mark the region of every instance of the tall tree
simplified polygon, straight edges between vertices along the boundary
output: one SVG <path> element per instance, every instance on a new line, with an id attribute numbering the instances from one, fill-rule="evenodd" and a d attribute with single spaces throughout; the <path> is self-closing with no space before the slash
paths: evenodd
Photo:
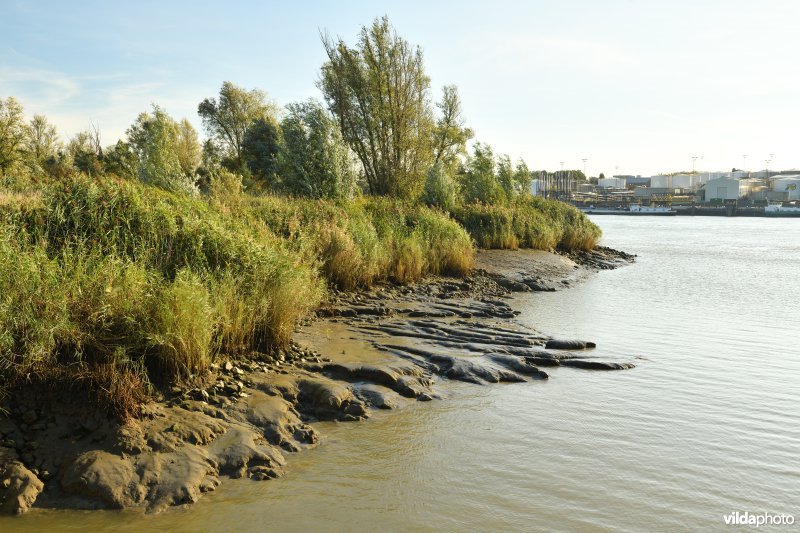
<path id="1" fill-rule="evenodd" d="M 397 34 L 386 17 L 375 20 L 370 27 L 363 27 L 355 48 L 349 48 L 343 40 L 323 36 L 322 41 L 329 60 L 322 67 L 319 85 L 328 106 L 338 119 L 344 138 L 361 161 L 370 192 L 376 194 L 415 198 L 419 196 L 425 179 L 425 174 L 433 159 L 432 139 L 433 115 L 428 93 L 430 81 L 424 70 L 422 49 L 411 45 Z"/>
<path id="2" fill-rule="evenodd" d="M 92 176 L 100 174 L 102 170 L 102 163 L 103 153 L 99 128 L 93 124 L 90 128 L 77 134 L 71 139 L 67 145 L 67 153 L 75 168 Z"/>
<path id="3" fill-rule="evenodd" d="M 30 165 L 36 170 L 43 168 L 45 163 L 48 159 L 57 155 L 59 147 L 58 138 L 56 127 L 48 122 L 45 116 L 41 115 L 35 115 L 28 125 L 27 145 L 26 148 Z"/>
<path id="4" fill-rule="evenodd" d="M 262 185 L 275 186 L 277 181 L 278 159 L 280 148 L 280 132 L 278 128 L 273 122 L 263 119 L 258 119 L 247 129 L 242 145 L 242 154 L 248 170 L 252 173 L 253 177 L 260 181 Z"/>
<path id="5" fill-rule="evenodd" d="M 473 154 L 468 160 L 465 169 L 460 175 L 461 189 L 464 201 L 468 203 L 480 203 L 491 205 L 502 203 L 505 199 L 505 193 L 496 176 L 496 161 L 490 145 L 476 142 L 473 147 Z"/>
<path id="6" fill-rule="evenodd" d="M 285 146 L 282 169 L 282 175 L 286 189 L 294 194 L 313 197 L 349 197 L 354 192 L 357 178 L 350 151 L 344 141 L 337 122 L 318 101 L 310 101 L 287 106 L 288 113 L 281 124 Z"/>
<path id="7" fill-rule="evenodd" d="M 518 192 L 523 194 L 530 193 L 533 180 L 533 174 L 523 159 L 519 159 L 514 173 L 513 180 Z"/>
<path id="8" fill-rule="evenodd" d="M 178 123 L 178 131 L 176 147 L 179 163 L 184 174 L 188 175 L 192 175 L 196 172 L 202 161 L 202 150 L 197 132 L 188 120 L 185 118 Z"/>
<path id="9" fill-rule="evenodd" d="M 28 132 L 24 119 L 22 105 L 11 96 L 4 100 L 0 97 L 0 175 L 4 175 L 8 172 L 18 163 L 24 160 L 26 153 L 25 145 Z"/>
<path id="10" fill-rule="evenodd" d="M 465 121 L 463 117 L 460 99 L 455 85 L 448 85 L 443 87 L 442 100 L 437 104 L 440 114 L 433 131 L 434 164 L 441 162 L 451 169 L 455 167 L 457 156 L 466 154 L 466 142 L 474 136 L 471 129 L 465 127 Z"/>
<path id="11" fill-rule="evenodd" d="M 517 190 L 514 181 L 514 169 L 509 156 L 507 155 L 502 155 L 497 158 L 497 168 L 496 177 L 505 194 L 506 198 L 510 200 L 516 196 Z"/>
<path id="12" fill-rule="evenodd" d="M 169 190 L 192 193 L 197 191 L 194 176 L 185 174 L 182 169 L 179 154 L 180 125 L 173 119 L 160 107 L 153 105 L 152 113 L 141 113 L 134 124 L 127 131 L 130 144 L 137 156 L 139 178 L 143 181 L 155 184 Z"/>
<path id="13" fill-rule="evenodd" d="M 136 178 L 138 171 L 138 159 L 136 154 L 129 143 L 119 140 L 116 144 L 105 148 L 104 155 L 103 166 L 106 173 L 111 174 L 130 179 Z"/>
<path id="14" fill-rule="evenodd" d="M 201 118 L 205 129 L 210 138 L 222 148 L 226 156 L 228 165 L 233 171 L 246 171 L 246 163 L 243 156 L 243 146 L 248 129 L 260 118 L 277 124 L 277 107 L 266 100 L 266 93 L 260 90 L 246 90 L 227 81 L 222 84 L 218 99 L 210 98 L 205 99 L 198 105 L 198 113 Z"/>

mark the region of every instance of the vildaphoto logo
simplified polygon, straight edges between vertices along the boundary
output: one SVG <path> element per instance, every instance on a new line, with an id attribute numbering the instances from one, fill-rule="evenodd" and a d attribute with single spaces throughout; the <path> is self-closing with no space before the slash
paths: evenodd
<path id="1" fill-rule="evenodd" d="M 724 515 L 725 525 L 743 525 L 759 527 L 766 525 L 792 525 L 796 522 L 794 516 L 789 514 L 771 514 L 766 512 L 760 513 L 741 512 L 737 511 Z"/>

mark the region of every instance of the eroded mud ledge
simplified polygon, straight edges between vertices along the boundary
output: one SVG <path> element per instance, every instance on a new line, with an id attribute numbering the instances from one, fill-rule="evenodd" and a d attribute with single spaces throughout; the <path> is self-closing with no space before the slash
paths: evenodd
<path id="1" fill-rule="evenodd" d="M 172 389 L 165 399 L 145 405 L 140 419 L 123 426 L 78 401 L 33 390 L 13 398 L 10 415 L 0 419 L 0 511 L 17 514 L 32 508 L 140 508 L 152 511 L 197 501 L 204 492 L 214 490 L 224 477 L 264 480 L 283 475 L 286 454 L 317 445 L 318 435 L 310 423 L 320 420 L 354 421 L 367 417 L 371 409 L 391 409 L 410 401 L 426 401 L 438 398 L 437 384 L 446 378 L 479 384 L 546 380 L 549 367 L 564 366 L 595 370 L 619 370 L 633 367 L 629 361 L 602 361 L 592 357 L 592 343 L 551 339 L 516 322 L 508 300 L 512 292 L 557 290 L 577 283 L 596 270 L 614 268 L 634 260 L 624 253 L 602 248 L 569 257 L 537 251 L 480 251 L 475 271 L 466 279 L 434 278 L 410 287 L 384 285 L 367 292 L 335 294 L 318 318 L 301 327 L 291 349 L 256 361 L 228 361 L 195 380 L 190 386 Z"/>

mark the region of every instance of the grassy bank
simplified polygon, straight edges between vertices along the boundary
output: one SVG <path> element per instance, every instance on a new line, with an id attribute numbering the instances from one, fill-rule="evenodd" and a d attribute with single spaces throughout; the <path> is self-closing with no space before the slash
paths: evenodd
<path id="1" fill-rule="evenodd" d="M 570 250 L 592 250 L 598 241 L 602 232 L 585 215 L 575 208 L 565 203 L 536 197 L 523 197 L 507 205 L 471 205 L 458 207 L 453 210 L 453 216 L 471 235 L 479 247 L 485 248 L 508 249 L 529 248 L 545 250 L 557 249 Z"/>
<path id="2" fill-rule="evenodd" d="M 178 195 L 139 182 L 108 178 L 73 177 L 35 189 L 0 192 L 0 371 L 5 388 L 37 381 L 90 391 L 90 397 L 124 418 L 152 391 L 152 386 L 199 373 L 214 361 L 232 355 L 248 355 L 287 345 L 297 322 L 324 299 L 327 288 L 355 289 L 386 280 L 407 284 L 430 274 L 466 275 L 472 264 L 473 240 L 481 247 L 590 248 L 600 232 L 574 209 L 554 203 L 534 200 L 508 207 L 467 206 L 456 209 L 452 214 L 397 200 L 369 197 L 348 201 L 298 199 L 217 191 L 205 196 Z"/>

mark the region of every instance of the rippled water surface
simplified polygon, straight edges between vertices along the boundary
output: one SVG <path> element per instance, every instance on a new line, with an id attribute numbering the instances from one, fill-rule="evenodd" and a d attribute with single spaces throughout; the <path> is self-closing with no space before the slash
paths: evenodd
<path id="1" fill-rule="evenodd" d="M 549 381 L 484 387 L 447 383 L 445 401 L 416 404 L 396 412 L 381 412 L 365 423 L 322 424 L 323 446 L 291 457 L 287 477 L 269 482 L 230 481 L 194 506 L 153 516 L 108 512 L 35 512 L 16 521 L 0 520 L 0 528 L 208 531 L 437 529 L 470 531 L 525 530 L 678 530 L 725 529 L 723 515 L 736 511 L 790 513 L 800 518 L 800 219 L 595 217 L 605 233 L 604 244 L 639 255 L 635 265 L 597 275 L 581 286 L 560 292 L 526 295 L 517 300 L 521 320 L 548 334 L 596 340 L 598 355 L 637 361 L 635 370 L 607 373 L 555 368 Z"/>

